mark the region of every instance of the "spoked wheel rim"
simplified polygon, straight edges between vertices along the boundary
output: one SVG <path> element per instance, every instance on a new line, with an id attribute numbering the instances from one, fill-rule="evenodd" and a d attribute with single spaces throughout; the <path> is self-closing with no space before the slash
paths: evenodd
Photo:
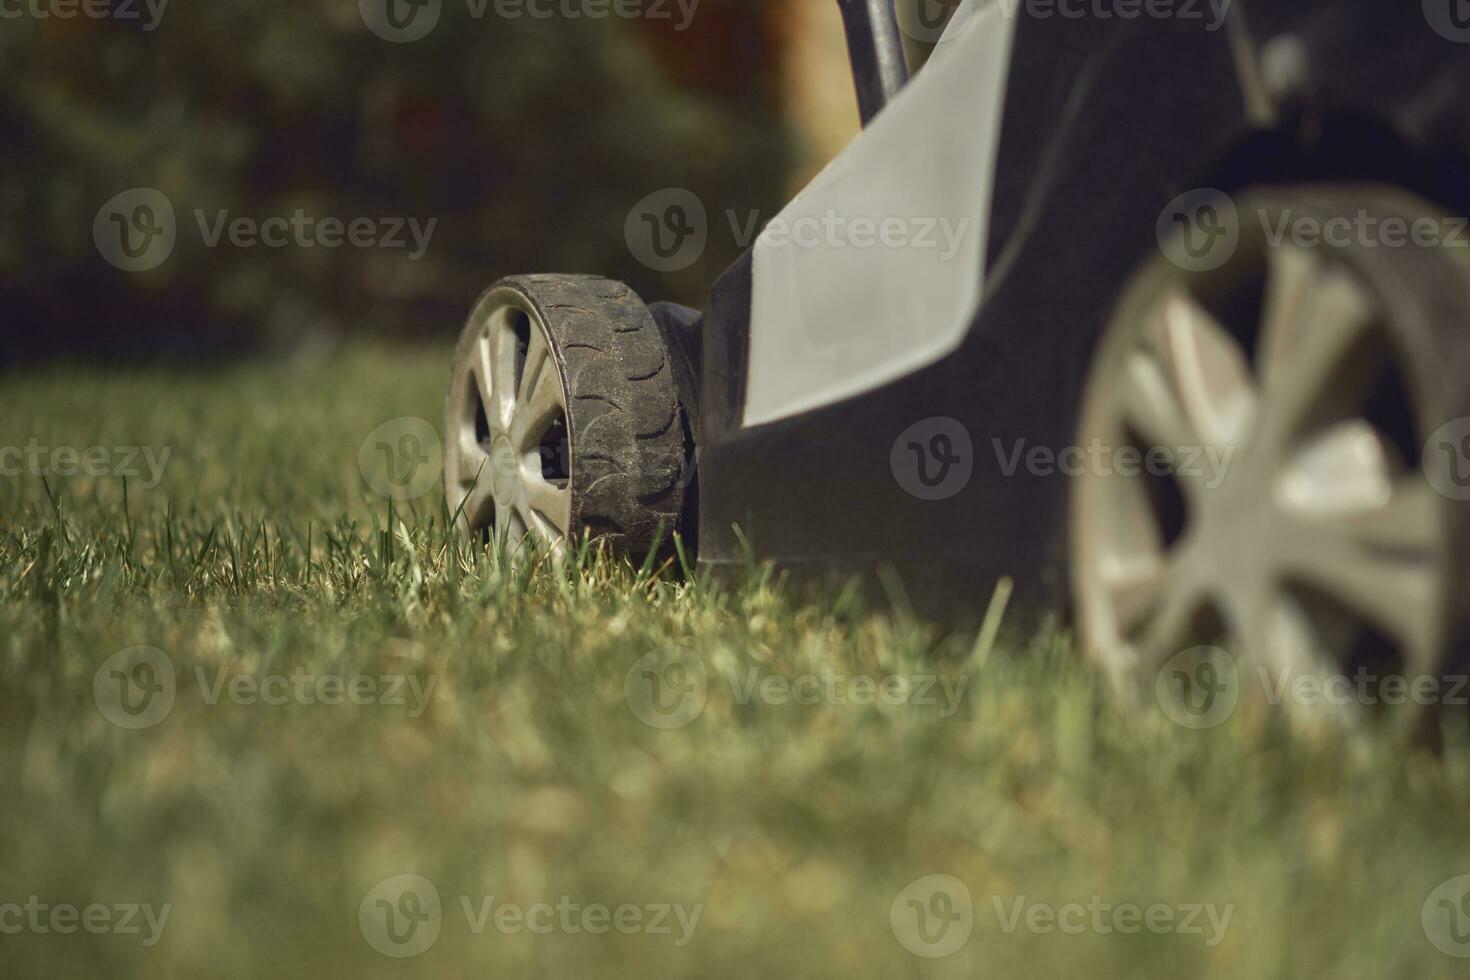
<path id="1" fill-rule="evenodd" d="M 1249 240 L 1224 267 L 1210 274 L 1188 274 L 1160 258 L 1146 268 L 1126 295 L 1102 341 L 1085 396 L 1080 444 L 1167 450 L 1171 463 L 1162 474 L 1087 467 L 1073 494 L 1073 577 L 1084 644 L 1116 676 L 1149 687 L 1171 658 L 1196 645 L 1219 644 L 1241 664 L 1240 681 L 1307 674 L 1320 680 L 1371 671 L 1374 676 L 1438 675 L 1449 610 L 1452 561 L 1445 503 L 1419 471 L 1400 415 L 1416 415 L 1382 305 L 1365 278 L 1329 251 Z M 1352 702 L 1337 717 L 1357 715 Z"/>
<path id="2" fill-rule="evenodd" d="M 571 523 L 571 459 L 566 395 L 547 330 L 535 308 L 512 289 L 500 288 L 483 297 L 471 315 L 456 351 L 447 404 L 445 483 L 448 506 L 462 531 L 502 542 L 512 556 L 523 556 L 529 547 L 563 557 Z"/>

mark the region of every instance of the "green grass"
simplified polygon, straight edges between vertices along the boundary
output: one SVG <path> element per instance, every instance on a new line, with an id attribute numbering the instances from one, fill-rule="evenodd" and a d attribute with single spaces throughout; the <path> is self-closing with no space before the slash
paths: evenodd
<path id="1" fill-rule="evenodd" d="M 492 553 L 446 535 L 436 493 L 390 511 L 358 473 L 358 446 L 379 422 L 403 415 L 437 420 L 449 351 L 349 351 L 315 362 L 198 373 L 50 370 L 0 381 L 0 445 L 170 447 L 162 483 L 151 489 L 113 477 L 0 477 L 0 902 L 171 904 L 159 942 L 144 947 L 145 935 L 0 933 L 0 974 L 7 977 L 772 976 L 1459 976 L 1467 965 L 1434 949 L 1420 924 L 1421 906 L 1440 881 L 1469 871 L 1470 752 L 1458 741 L 1437 761 L 1375 737 L 1284 737 L 1270 718 L 1245 710 L 1212 731 L 1181 730 L 1155 710 L 1118 701 L 1062 635 L 1002 636 L 995 650 L 874 609 L 854 593 L 802 602 L 764 571 L 735 582 L 648 575 L 592 557 L 568 570 L 510 570 Z M 703 906 L 687 944 L 674 935 L 473 932 L 460 905 L 500 902 Z M 995 912 L 1025 902 L 1233 906 L 1222 941 L 1203 935 L 1004 931 Z M 358 907 L 378 881 L 410 872 L 432 880 L 444 904 L 438 941 L 416 959 L 381 956 L 359 930 Z M 293 674 L 414 678 L 428 705 L 209 702 L 210 682 Z M 932 873 L 958 877 L 974 899 L 974 931 L 949 958 L 918 958 L 896 939 L 889 908 L 909 882 Z M 174 708 L 155 726 L 132 731 L 111 723 L 94 698 L 94 674 L 116 652 L 139 644 L 164 650 L 178 677 Z M 963 694 L 952 704 L 781 704 L 741 694 L 752 678 L 940 676 Z M 687 726 L 662 731 L 641 722 L 624 693 L 629 671 L 646 654 L 682 644 L 708 672 L 708 702 Z"/>

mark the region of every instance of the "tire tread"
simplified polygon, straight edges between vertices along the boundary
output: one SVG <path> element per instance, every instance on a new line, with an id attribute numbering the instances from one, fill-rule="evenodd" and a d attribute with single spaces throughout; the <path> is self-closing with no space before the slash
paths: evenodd
<path id="1" fill-rule="evenodd" d="M 624 283 L 590 276 L 527 275 L 508 277 L 491 288 L 515 288 L 536 307 L 551 336 L 553 350 L 565 387 L 572 466 L 572 538 L 585 534 L 608 543 L 615 552 L 636 559 L 645 556 L 661 533 L 662 546 L 668 548 L 684 508 L 683 462 L 687 455 L 686 425 L 664 339 L 645 303 Z"/>

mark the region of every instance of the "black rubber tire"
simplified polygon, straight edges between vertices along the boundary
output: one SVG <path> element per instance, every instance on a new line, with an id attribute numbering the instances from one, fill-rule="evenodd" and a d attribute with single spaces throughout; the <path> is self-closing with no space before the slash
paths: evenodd
<path id="1" fill-rule="evenodd" d="M 594 542 L 605 542 L 612 552 L 640 561 L 656 545 L 667 554 L 684 509 L 686 460 L 693 461 L 684 409 L 679 399 L 670 355 L 650 311 L 638 295 L 624 283 L 590 276 L 538 274 L 506 277 L 491 289 L 514 289 L 535 309 L 550 335 L 552 351 L 566 394 L 572 500 L 570 536 L 575 543 L 585 534 Z"/>

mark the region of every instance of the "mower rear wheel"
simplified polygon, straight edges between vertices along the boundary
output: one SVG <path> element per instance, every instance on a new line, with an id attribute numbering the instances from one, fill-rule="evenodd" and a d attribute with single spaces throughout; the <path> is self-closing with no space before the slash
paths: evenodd
<path id="1" fill-rule="evenodd" d="M 1200 650 L 1225 651 L 1238 669 L 1239 694 L 1282 691 L 1305 679 L 1316 691 L 1348 691 L 1346 701 L 1310 698 L 1311 713 L 1340 719 L 1372 713 L 1384 702 L 1370 686 L 1389 678 L 1443 677 L 1462 651 L 1470 557 L 1466 496 L 1456 490 L 1470 437 L 1466 374 L 1470 359 L 1470 266 L 1459 251 L 1418 246 L 1395 249 L 1360 241 L 1310 247 L 1266 235 L 1310 217 L 1317 227 L 1339 227 L 1365 211 L 1380 223 L 1393 216 L 1409 227 L 1436 214 L 1432 205 L 1391 188 L 1302 188 L 1265 191 L 1240 201 L 1240 242 L 1229 259 L 1211 271 L 1189 271 L 1156 254 L 1127 287 L 1095 352 L 1077 442 L 1105 447 L 1133 464 L 1088 471 L 1075 482 L 1072 505 L 1071 568 L 1081 636 L 1086 649 L 1129 686 L 1159 693 L 1176 677 L 1185 697 L 1223 686 L 1219 662 L 1192 674 Z M 1425 720 L 1419 703 L 1396 717 Z M 1440 437 L 1452 429 L 1463 442 Z"/>

